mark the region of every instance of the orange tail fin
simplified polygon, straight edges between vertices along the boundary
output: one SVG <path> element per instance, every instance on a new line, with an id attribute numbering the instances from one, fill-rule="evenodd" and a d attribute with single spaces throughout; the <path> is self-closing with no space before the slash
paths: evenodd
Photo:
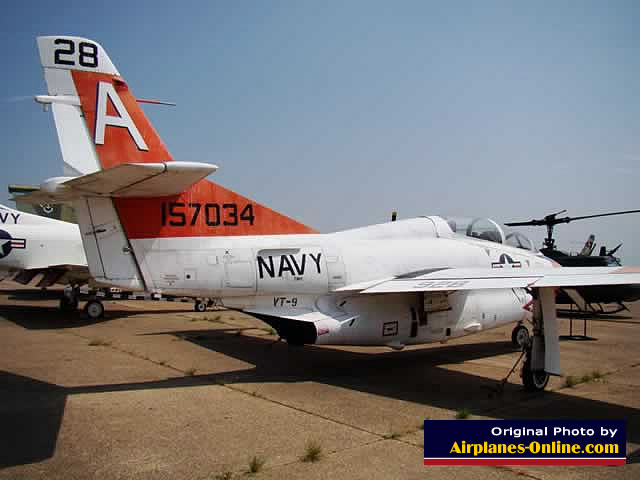
<path id="1" fill-rule="evenodd" d="M 87 174 L 100 169 L 107 169 L 123 163 L 152 163 L 172 161 L 172 157 L 135 98 L 104 50 L 98 43 L 79 37 L 54 36 L 37 38 L 49 94 L 43 102 L 51 103 L 66 170 L 77 175 Z M 180 195 L 156 198 L 114 198 L 114 204 L 127 237 L 133 239 L 167 237 L 215 236 L 316 233 L 313 229 L 204 178 Z"/>

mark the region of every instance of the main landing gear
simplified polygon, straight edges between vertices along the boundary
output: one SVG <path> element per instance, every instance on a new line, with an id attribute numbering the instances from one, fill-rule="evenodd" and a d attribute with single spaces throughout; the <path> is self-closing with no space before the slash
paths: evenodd
<path id="1" fill-rule="evenodd" d="M 75 311 L 78 307 L 79 299 L 78 301 L 79 291 L 79 286 L 75 286 L 71 287 L 68 287 L 64 289 L 63 295 L 60 300 L 59 307 L 61 311 L 68 312 Z"/>
<path id="2" fill-rule="evenodd" d="M 521 372 L 521 377 L 525 390 L 532 392 L 536 392 L 543 391 L 546 387 L 549 381 L 549 374 L 543 370 L 535 370 L 532 368 L 531 353 L 531 347 L 528 347 L 525 353 L 525 360 Z"/>
<path id="3" fill-rule="evenodd" d="M 527 329 L 520 321 L 512 331 L 512 341 L 514 345 L 521 347 L 522 352 L 507 375 L 501 382 L 498 390 L 502 391 L 509 377 L 524 358 L 520 374 L 525 390 L 532 392 L 542 392 L 549 383 L 550 375 L 561 375 L 558 327 L 556 311 L 556 293 L 554 287 L 542 287 L 529 289 L 533 299 L 532 317 L 530 321 L 532 326 L 532 336 Z"/>
<path id="4" fill-rule="evenodd" d="M 104 315 L 104 306 L 102 302 L 96 299 L 91 299 L 85 304 L 84 311 L 85 315 L 92 320 L 96 320 L 102 318 Z"/>
<path id="5" fill-rule="evenodd" d="M 536 392 L 544 391 L 549 381 L 550 374 L 560 375 L 559 344 L 558 340 L 555 297 L 555 292 L 553 288 L 540 288 L 533 290 L 532 294 L 534 299 L 532 321 L 532 336 L 526 340 L 523 350 L 524 360 L 521 372 L 522 383 L 527 391 Z M 521 329 L 523 325 L 518 325 L 513 332 L 512 339 L 516 341 L 525 337 L 525 333 Z"/>
<path id="6" fill-rule="evenodd" d="M 194 307 L 194 311 L 199 312 L 205 312 L 207 308 L 214 306 L 216 303 L 213 299 L 209 298 L 199 298 L 195 300 Z"/>
<path id="7" fill-rule="evenodd" d="M 527 336 L 527 342 L 522 348 L 522 352 L 505 378 L 503 378 L 497 390 L 500 395 L 503 391 L 506 383 L 511 375 L 515 370 L 524 357 L 524 360 L 520 373 L 524 389 L 530 392 L 540 392 L 545 389 L 549 381 L 549 375 L 546 371 L 533 368 L 532 355 L 532 349 L 533 341 Z M 519 328 L 515 327 L 514 333 Z"/>
<path id="8" fill-rule="evenodd" d="M 67 312 L 72 312 L 77 310 L 79 302 L 79 297 L 80 291 L 79 286 L 70 287 L 66 288 L 60 300 L 59 306 L 62 311 Z M 105 310 L 102 301 L 95 299 L 90 299 L 85 305 L 83 310 L 88 319 L 95 320 L 102 318 Z"/>
<path id="9" fill-rule="evenodd" d="M 66 295 L 63 295 L 60 300 L 59 305 L 60 310 L 67 312 L 75 311 L 78 306 L 78 301 L 77 297 L 70 297 Z"/>

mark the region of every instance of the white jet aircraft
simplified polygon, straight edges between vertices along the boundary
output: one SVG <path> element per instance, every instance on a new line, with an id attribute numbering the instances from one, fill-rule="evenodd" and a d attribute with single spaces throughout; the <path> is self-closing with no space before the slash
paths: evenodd
<path id="1" fill-rule="evenodd" d="M 80 286 L 91 281 L 79 229 L 75 224 L 18 211 L 0 204 L 0 279 L 12 276 L 15 281 L 25 285 L 37 279 L 36 287 L 45 288 L 55 284 Z M 73 309 L 77 307 L 77 297 L 72 295 L 64 295 L 61 299 L 61 309 Z"/>
<path id="2" fill-rule="evenodd" d="M 293 344 L 385 345 L 391 347 L 444 341 L 523 320 L 529 303 L 533 304 L 533 337 L 527 348 L 521 377 L 529 390 L 544 390 L 550 374 L 560 375 L 558 330 L 555 312 L 555 288 L 584 285 L 640 283 L 640 271 L 622 268 L 563 268 L 537 253 L 507 245 L 501 231 L 477 231 L 434 215 L 323 234 L 204 178 L 218 168 L 205 163 L 175 162 L 172 158 L 104 49 L 97 42 L 79 37 L 47 36 L 37 40 L 49 95 L 35 97 L 39 103 L 51 106 L 65 163 L 80 172 L 94 172 L 84 176 L 48 179 L 31 197 L 34 202 L 71 201 L 75 209 L 91 275 L 99 282 L 127 289 L 191 296 L 220 297 L 226 307 L 247 312 L 273 326 L 282 338 Z M 95 301 L 90 310 L 100 316 L 102 305 Z"/>

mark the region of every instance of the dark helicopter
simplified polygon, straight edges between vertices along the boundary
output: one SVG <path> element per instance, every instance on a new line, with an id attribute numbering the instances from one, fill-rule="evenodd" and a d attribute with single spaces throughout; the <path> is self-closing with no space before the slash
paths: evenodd
<path id="1" fill-rule="evenodd" d="M 581 252 L 577 255 L 571 255 L 556 248 L 553 233 L 555 225 L 572 221 L 600 217 L 636 213 L 640 213 L 640 210 L 629 210 L 574 217 L 556 217 L 567 210 L 563 210 L 559 212 L 547 215 L 543 219 L 520 222 L 513 222 L 505 223 L 506 226 L 514 227 L 519 226 L 547 226 L 547 237 L 544 241 L 544 245 L 540 252 L 547 257 L 557 262 L 564 267 L 604 267 L 621 266 L 620 259 L 614 255 L 620 249 L 622 243 L 609 251 L 604 245 L 600 247 L 599 255 L 591 255 L 595 249 L 595 235 L 590 235 Z M 617 286 L 597 286 L 581 287 L 575 289 L 583 299 L 571 298 L 573 293 L 562 290 L 558 292 L 557 303 L 575 304 L 581 309 L 585 309 L 590 312 L 612 314 L 627 309 L 623 302 L 631 302 L 640 300 L 640 285 L 619 285 Z M 614 308 L 606 308 L 603 304 L 615 304 Z"/>

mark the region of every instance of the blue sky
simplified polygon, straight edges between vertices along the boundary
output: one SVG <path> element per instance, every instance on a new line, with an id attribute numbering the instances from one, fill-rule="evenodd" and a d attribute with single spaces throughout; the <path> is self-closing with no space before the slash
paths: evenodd
<path id="1" fill-rule="evenodd" d="M 21 2 L 4 5 L 0 23 L 0 40 L 5 50 L 0 99 L 0 139 L 4 152 L 4 183 L 35 183 L 61 173 L 60 155 L 51 116 L 43 113 L 29 97 L 45 91 L 34 37 L 61 34 L 86 36 L 102 44 L 137 96 L 175 101 L 178 107 L 146 107 L 147 114 L 177 160 L 212 162 L 221 166 L 213 180 L 325 232 L 387 220 L 394 209 L 403 217 L 433 214 L 487 216 L 503 221 L 537 218 L 566 207 L 573 216 L 611 210 L 640 208 L 640 82 L 640 3 L 632 1 L 440 2 L 311 1 L 159 2 Z M 608 246 L 626 242 L 620 253 L 626 263 L 640 265 L 640 215 L 572 223 L 556 228 L 559 245 L 578 250 L 590 232 Z M 526 228 L 525 233 L 540 241 L 545 232 Z"/>

